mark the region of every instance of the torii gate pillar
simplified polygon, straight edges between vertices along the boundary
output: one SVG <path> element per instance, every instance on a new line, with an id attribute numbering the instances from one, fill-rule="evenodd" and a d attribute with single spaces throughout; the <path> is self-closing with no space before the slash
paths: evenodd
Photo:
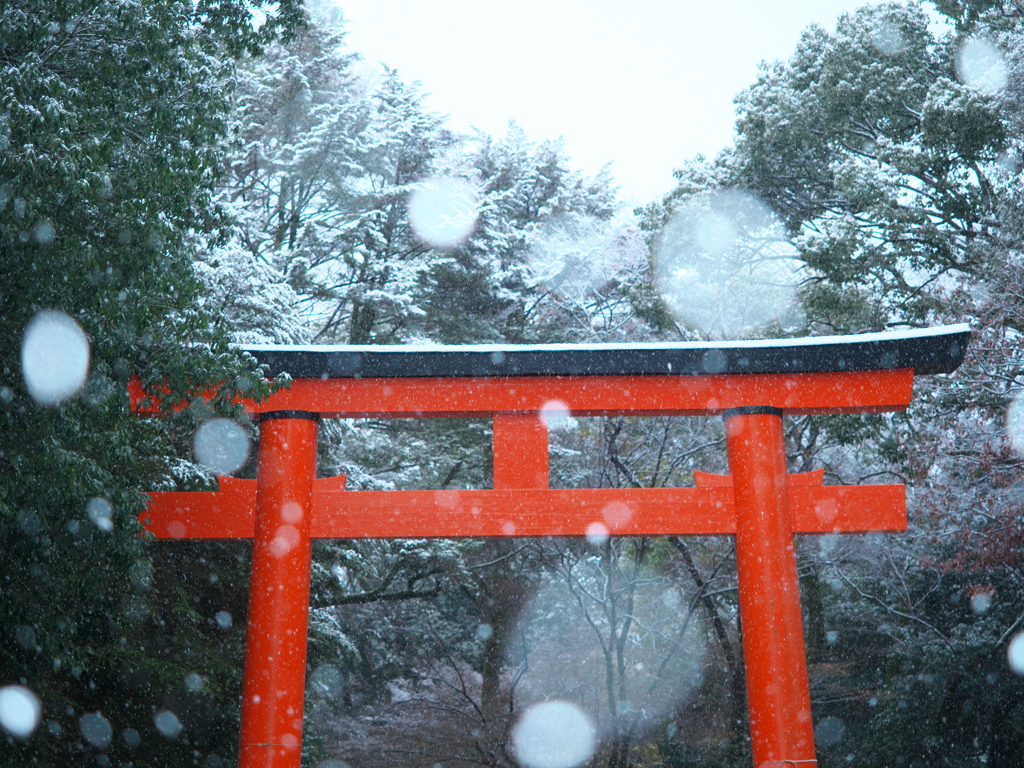
<path id="1" fill-rule="evenodd" d="M 725 413 L 728 458 L 733 484 L 737 517 L 736 556 L 753 763 L 761 768 L 785 768 L 796 763 L 815 763 L 815 751 L 803 626 L 788 493 L 781 409 L 764 407 L 740 407 Z"/>
<path id="2" fill-rule="evenodd" d="M 280 410 L 260 415 L 260 439 L 257 458 L 257 488 L 255 525 L 250 582 L 241 721 L 239 768 L 299 768 L 301 762 L 311 561 L 310 523 L 313 509 L 313 482 L 316 474 L 318 414 Z"/>

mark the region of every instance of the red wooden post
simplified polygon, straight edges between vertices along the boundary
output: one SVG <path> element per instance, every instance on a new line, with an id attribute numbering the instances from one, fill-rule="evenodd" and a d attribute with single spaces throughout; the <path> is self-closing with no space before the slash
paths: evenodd
<path id="1" fill-rule="evenodd" d="M 737 519 L 736 534 L 736 556 L 753 760 L 755 768 L 791 768 L 795 765 L 816 765 L 802 618 L 787 487 L 787 469 L 782 430 L 782 410 L 755 406 L 734 409 L 725 413 L 729 467 L 733 480 Z"/>
<path id="2" fill-rule="evenodd" d="M 285 411 L 262 414 L 258 455 L 256 516 L 249 601 L 241 723 L 239 768 L 299 768 L 301 760 L 311 553 L 310 530 L 317 451 L 318 414 Z"/>
<path id="3" fill-rule="evenodd" d="M 498 489 L 515 489 L 548 488 L 549 480 L 548 429 L 537 413 L 496 413 L 493 418 L 493 488 Z"/>

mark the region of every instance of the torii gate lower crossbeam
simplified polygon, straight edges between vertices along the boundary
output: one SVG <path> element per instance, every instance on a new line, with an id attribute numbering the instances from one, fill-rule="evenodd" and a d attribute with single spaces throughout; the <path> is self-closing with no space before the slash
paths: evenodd
<path id="1" fill-rule="evenodd" d="M 904 409 L 909 404 L 914 375 L 953 371 L 963 359 L 970 332 L 964 325 L 916 332 L 776 342 L 607 346 L 395 348 L 249 348 L 274 376 L 287 372 L 295 381 L 265 403 L 246 406 L 261 419 L 256 481 L 222 478 L 218 493 L 155 493 L 142 521 L 159 538 L 254 538 L 242 711 L 240 762 L 241 768 L 299 768 L 301 754 L 311 537 L 583 536 L 596 530 L 608 535 L 735 534 L 753 762 L 761 768 L 816 764 L 793 534 L 905 529 L 903 486 L 822 486 L 822 472 L 788 475 L 782 425 L 784 414 L 874 412 Z M 575 415 L 724 415 L 730 475 L 696 474 L 696 488 L 549 490 L 546 414 L 553 403 Z M 317 425 L 321 417 L 490 416 L 494 425 L 494 490 L 376 492 L 344 491 L 344 478 L 315 479 Z M 145 394 L 135 389 L 132 402 L 140 413 L 147 413 Z"/>

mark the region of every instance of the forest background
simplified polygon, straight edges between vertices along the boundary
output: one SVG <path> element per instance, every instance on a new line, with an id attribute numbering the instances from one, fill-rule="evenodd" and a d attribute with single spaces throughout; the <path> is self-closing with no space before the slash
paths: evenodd
<path id="1" fill-rule="evenodd" d="M 217 487 L 194 439 L 202 426 L 231 418 L 252 438 L 255 430 L 231 403 L 235 395 L 264 397 L 267 385 L 231 343 L 534 343 L 821 335 L 970 322 L 976 338 L 959 372 L 919 383 L 907 414 L 786 419 L 791 471 L 824 468 L 828 483 L 907 482 L 910 528 L 904 535 L 802 537 L 798 551 L 819 760 L 823 766 L 1024 765 L 1024 662 L 1012 652 L 1024 626 L 1020 413 L 1023 206 L 1024 42 L 1020 3 L 991 1 L 879 4 L 840 18 L 834 30 L 808 27 L 791 59 L 770 64 L 737 100 L 736 142 L 715 158 L 697 157 L 676 171 L 676 190 L 639 211 L 624 211 L 607 176 L 577 173 L 556 141 L 535 141 L 512 125 L 505 136 L 460 135 L 423 107 L 420 89 L 392 71 L 368 75 L 330 7 L 281 0 L 253 25 L 251 4 L 238 0 L 17 2 L 0 5 L 0 347 L 0 721 L 0 763 L 15 765 L 219 766 L 235 763 L 249 555 L 245 543 L 155 542 L 139 535 L 146 491 Z M 580 707 L 598 739 L 590 766 L 738 766 L 750 764 L 732 545 L 730 539 L 594 539 L 582 541 L 322 541 L 315 549 L 304 764 L 322 766 L 516 766 L 513 728 L 533 703 L 560 698 Z M 695 470 L 725 471 L 722 426 L 716 419 L 583 419 L 560 413 L 551 433 L 553 486 L 690 486 Z M 489 424 L 476 420 L 350 421 L 324 423 L 319 470 L 359 488 L 464 488 L 490 485 Z M 89 374 L 76 394 L 42 395 L 23 370 L 23 337 L 39 318 L 70 317 L 88 338 Z M 165 419 L 137 419 L 127 406 L 129 377 L 170 386 Z M 941 34 L 928 20 L 936 12 L 951 22 Z"/>

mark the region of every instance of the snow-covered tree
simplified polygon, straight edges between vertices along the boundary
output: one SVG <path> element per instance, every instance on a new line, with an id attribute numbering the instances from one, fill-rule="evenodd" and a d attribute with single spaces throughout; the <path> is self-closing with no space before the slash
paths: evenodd
<path id="1" fill-rule="evenodd" d="M 174 483 L 189 451 L 194 414 L 178 419 L 140 420 L 128 408 L 127 381 L 136 374 L 148 385 L 170 386 L 165 402 L 188 402 L 201 390 L 218 385 L 228 400 L 255 380 L 227 348 L 227 338 L 201 304 L 202 288 L 192 269 L 195 233 L 212 233 L 223 223 L 213 203 L 227 136 L 227 86 L 232 57 L 257 48 L 302 19 L 301 5 L 291 0 L 274 4 L 216 0 L 191 3 L 99 2 L 24 2 L 0 5 L 0 272 L 0 347 L 4 361 L 0 384 L 0 635 L 0 685 L 22 684 L 41 702 L 41 718 L 32 733 L 0 740 L 0 763 L 63 766 L 84 762 L 191 765 L 197 754 L 229 757 L 234 749 L 231 723 L 236 677 L 223 663 L 217 628 L 177 586 L 162 582 L 135 518 L 147 502 L 143 492 Z M 251 25 L 252 12 L 272 11 L 260 30 Z M 231 410 L 220 396 L 210 409 Z M 154 725 L 154 711 L 167 713 Z"/>
<path id="2" fill-rule="evenodd" d="M 964 368 L 953 377 L 922 380 L 907 416 L 801 417 L 786 422 L 792 469 L 822 468 L 838 482 L 863 482 L 890 477 L 909 483 L 911 532 L 906 536 L 800 542 L 816 722 L 828 724 L 819 736 L 819 759 L 827 765 L 950 760 L 1010 765 L 1020 761 L 1019 682 L 1007 665 L 1007 644 L 1019 629 L 1021 563 L 1014 489 L 1021 467 L 1012 439 L 1014 412 L 1006 409 L 1020 387 L 1019 288 L 1019 88 L 1015 79 L 1022 30 L 1019 10 L 1009 3 L 936 3 L 954 22 L 943 32 L 916 3 L 871 5 L 840 19 L 833 33 L 817 26 L 806 30 L 791 60 L 765 66 L 756 83 L 739 96 L 736 145 L 713 160 L 697 159 L 678 172 L 679 186 L 662 204 L 647 211 L 655 242 L 684 201 L 721 189 L 741 189 L 756 195 L 782 218 L 805 273 L 801 293 L 807 323 L 799 332 L 846 332 L 964 320 L 977 327 L 976 338 Z"/>

